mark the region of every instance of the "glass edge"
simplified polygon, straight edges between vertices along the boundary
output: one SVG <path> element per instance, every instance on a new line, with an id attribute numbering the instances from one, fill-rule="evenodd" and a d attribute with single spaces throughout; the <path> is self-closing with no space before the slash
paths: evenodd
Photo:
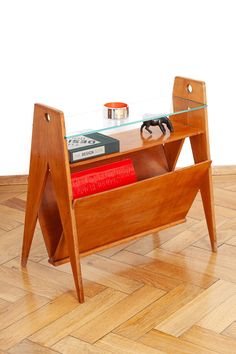
<path id="1" fill-rule="evenodd" d="M 77 136 L 81 136 L 86 134 L 90 134 L 109 130 L 116 129 L 139 123 L 146 121 L 143 119 L 139 120 L 130 122 L 126 122 L 128 123 L 122 125 L 104 128 L 92 130 L 86 131 L 88 132 L 77 133 L 75 132 L 74 134 L 66 135 L 64 137 L 65 139 L 69 139 Z M 157 117 L 152 117 L 152 121 L 153 120 L 163 117 L 172 116 L 180 114 L 198 110 L 202 109 L 207 108 L 207 104 L 201 104 L 201 106 L 190 108 L 192 109 L 187 109 L 176 112 L 172 112 L 167 114 L 162 114 L 155 116 Z M 196 101 L 191 101 L 194 102 Z"/>

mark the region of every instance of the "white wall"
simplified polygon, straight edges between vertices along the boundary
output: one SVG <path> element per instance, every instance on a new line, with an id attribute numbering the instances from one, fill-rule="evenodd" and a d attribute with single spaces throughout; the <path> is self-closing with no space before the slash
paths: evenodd
<path id="1" fill-rule="evenodd" d="M 160 90 L 171 96 L 172 87 L 174 76 L 178 75 L 206 81 L 208 94 L 211 153 L 214 165 L 236 164 L 235 150 L 236 142 L 236 114 L 233 109 L 236 98 L 236 68 L 235 39 L 236 27 L 234 1 L 230 1 L 152 0 L 83 0 L 9 0 L 0 2 L 0 116 L 1 126 L 0 153 L 0 175 L 21 174 L 28 174 L 33 106 L 35 102 L 45 103 L 67 112 L 80 112 L 114 99 L 131 102 L 155 96 Z"/>

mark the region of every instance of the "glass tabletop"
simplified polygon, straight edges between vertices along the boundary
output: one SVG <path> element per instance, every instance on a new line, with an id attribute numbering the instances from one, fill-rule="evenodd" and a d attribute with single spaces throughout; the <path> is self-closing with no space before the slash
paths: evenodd
<path id="1" fill-rule="evenodd" d="M 150 120 L 154 120 L 163 117 L 170 117 L 179 114 L 205 108 L 208 105 L 197 102 L 177 97 L 174 97 L 172 102 L 161 99 L 152 99 L 140 102 L 128 104 L 129 110 L 128 118 L 118 119 L 109 119 L 104 116 L 108 113 L 105 110 L 103 105 L 97 110 L 78 114 L 66 115 L 65 114 L 66 134 L 65 138 L 68 139 L 73 137 L 96 132 L 106 132 L 115 130 L 115 129 L 127 127 Z"/>

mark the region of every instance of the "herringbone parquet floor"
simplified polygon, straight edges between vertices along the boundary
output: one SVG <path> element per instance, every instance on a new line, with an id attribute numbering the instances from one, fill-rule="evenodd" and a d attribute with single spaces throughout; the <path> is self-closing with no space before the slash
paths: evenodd
<path id="1" fill-rule="evenodd" d="M 228 353 L 236 354 L 236 175 L 214 176 L 215 207 L 218 235 L 218 254 L 211 254 L 200 196 L 195 201 L 186 223 L 136 241 L 89 256 L 82 260 L 82 272 L 84 280 L 86 300 L 85 304 L 79 304 L 75 297 L 74 285 L 69 264 L 55 268 L 47 263 L 47 257 L 39 225 L 34 239 L 27 269 L 21 269 L 20 260 L 26 193 L 26 186 L 0 186 L 0 354 L 5 353 L 42 353 L 46 354 L 61 353 L 133 353 L 137 354 L 166 353 L 176 354 L 181 353 Z"/>

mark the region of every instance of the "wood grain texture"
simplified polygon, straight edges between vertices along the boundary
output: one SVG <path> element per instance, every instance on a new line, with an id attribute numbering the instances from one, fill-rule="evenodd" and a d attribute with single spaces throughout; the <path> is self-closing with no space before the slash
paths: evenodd
<path id="1" fill-rule="evenodd" d="M 19 185 L 26 185 L 28 182 L 28 175 L 7 175 L 5 176 L 0 176 L 0 186 Z"/>
<path id="2" fill-rule="evenodd" d="M 170 334 L 174 336 L 179 336 L 188 329 L 205 315 L 206 315 L 217 306 L 218 306 L 224 301 L 236 294 L 236 284 L 229 283 L 221 280 L 219 280 L 208 289 L 199 295 L 189 303 L 185 305 L 180 309 L 176 311 L 174 315 L 169 316 L 161 323 L 154 328 L 164 332 Z M 209 303 L 211 304 L 209 307 Z"/>
<path id="3" fill-rule="evenodd" d="M 116 354 L 121 354 L 125 353 L 136 354 L 136 353 L 143 354 L 162 354 L 165 352 L 151 348 L 149 345 L 144 345 L 141 343 L 135 342 L 126 338 L 117 335 L 112 333 L 111 333 L 104 337 L 95 344 L 95 347 L 99 347 L 103 350 L 109 350 L 109 352 Z"/>
<path id="4" fill-rule="evenodd" d="M 55 354 L 59 352 L 45 347 L 43 347 L 41 346 L 28 340 L 25 340 L 13 347 L 8 351 L 8 353 L 13 354 L 24 354 L 28 353 L 37 354 Z"/>
<path id="5" fill-rule="evenodd" d="M 79 259 L 79 248 L 74 214 L 72 206 L 72 190 L 69 165 L 67 146 L 64 138 L 65 134 L 64 114 L 61 111 L 35 103 L 32 137 L 30 165 L 26 210 L 25 215 L 25 224 L 22 251 L 22 266 L 25 267 L 27 262 L 29 253 L 31 246 L 37 220 L 40 215 L 39 212 L 43 195 L 46 193 L 45 188 L 49 173 L 50 173 L 58 207 L 60 213 L 63 230 L 67 243 L 77 296 L 80 302 L 84 302 L 84 296 Z M 46 245 L 53 242 L 48 234 L 42 228 Z"/>
<path id="6" fill-rule="evenodd" d="M 209 350 L 200 346 L 172 336 L 155 330 L 152 330 L 141 338 L 140 337 L 139 342 L 152 347 L 159 350 L 163 350 L 166 353 L 173 354 L 171 353 L 180 354 L 213 354 L 217 352 L 210 350 Z"/>
<path id="7" fill-rule="evenodd" d="M 197 326 L 194 326 L 191 328 L 181 336 L 181 339 L 183 339 L 191 343 L 193 343 L 209 350 L 216 351 L 217 353 L 228 354 L 233 354 L 235 353 L 236 343 L 236 339 L 230 338 L 226 336 L 217 334 L 213 331 L 208 330 Z"/>
<path id="8" fill-rule="evenodd" d="M 92 343 L 96 342 L 98 340 L 118 326 L 123 322 L 129 318 L 133 316 L 154 301 L 161 297 L 164 293 L 164 291 L 148 286 L 143 286 L 142 288 L 136 291 L 127 298 L 124 299 L 119 302 L 87 324 L 86 324 L 76 331 L 71 333 L 72 335 L 82 340 Z M 96 331 L 93 329 L 96 328 Z"/>
<path id="9" fill-rule="evenodd" d="M 77 330 L 84 325 L 95 319 L 95 318 L 114 305 L 120 301 L 126 298 L 126 295 L 120 292 L 108 288 L 91 299 L 92 300 L 87 301 L 85 305 L 76 307 L 75 309 L 61 317 L 52 323 L 46 326 L 30 337 L 31 341 L 47 346 L 51 346 L 72 332 Z"/>
<path id="10" fill-rule="evenodd" d="M 73 337 L 69 336 L 62 339 L 62 340 L 55 344 L 53 348 L 61 353 L 66 354 L 75 354 L 79 353 L 96 354 L 106 354 L 111 353 L 104 349 L 100 349 L 90 344 Z"/>
<path id="11" fill-rule="evenodd" d="M 136 340 L 160 323 L 167 317 L 175 312 L 193 299 L 202 292 L 202 289 L 195 286 L 183 283 L 165 295 L 160 299 L 156 301 L 151 304 L 134 316 L 114 330 L 113 332 L 131 339 Z"/>
<path id="12" fill-rule="evenodd" d="M 235 321 L 236 321 L 236 309 L 234 306 L 236 303 L 236 294 L 231 296 L 227 299 L 227 300 L 220 304 L 217 308 L 210 312 L 197 323 L 198 326 L 211 330 L 217 333 L 221 333 L 222 332 Z"/>
<path id="13" fill-rule="evenodd" d="M 236 341 L 236 321 L 234 322 L 223 331 L 222 334 L 223 334 L 227 336 L 235 339 Z"/>
<path id="14" fill-rule="evenodd" d="M 102 257 L 98 255 L 93 255 L 88 257 L 83 258 L 82 263 L 82 269 L 84 269 L 84 264 L 93 266 L 94 268 L 108 271 L 111 274 L 121 274 L 119 275 L 128 279 L 132 279 L 139 282 L 139 284 L 145 284 L 153 286 L 158 288 L 169 291 L 177 286 L 182 282 L 175 279 L 165 277 L 160 274 L 155 273 L 142 268 L 133 267 L 114 260 Z M 147 239 L 148 237 L 144 239 L 143 240 Z"/>
<path id="15" fill-rule="evenodd" d="M 162 176 L 156 177 L 127 186 L 118 188 L 117 189 L 83 198 L 75 202 L 75 212 L 80 242 L 80 250 L 83 252 L 118 240 L 136 234 L 168 224 L 172 222 L 184 219 L 193 201 L 200 186 L 202 178 L 209 167 L 209 161 L 192 167 L 179 170 Z M 80 224 L 80 220 L 83 220 L 83 228 Z M 94 233 L 98 236 L 95 238 L 91 237 Z M 150 199 L 150 195 L 154 196 Z M 109 230 L 113 230 L 112 234 Z"/>
<path id="16" fill-rule="evenodd" d="M 77 307 L 78 303 L 72 294 L 65 293 L 50 303 L 47 304 L 41 308 L 18 321 L 12 324 L 0 332 L 0 349 L 6 350 L 15 345 L 22 340 L 26 338 L 32 334 L 46 325 L 54 321 L 61 316 Z"/>
<path id="17" fill-rule="evenodd" d="M 183 256 L 179 255 L 180 254 L 169 253 L 160 249 L 156 249 L 152 252 L 150 252 L 150 257 L 138 255 L 127 251 L 123 251 L 118 254 L 113 256 L 114 259 L 130 264 L 134 266 L 140 266 L 140 267 L 157 274 L 161 274 L 165 276 L 194 284 L 203 288 L 207 288 L 214 283 L 217 279 L 217 277 L 210 275 L 205 274 L 204 271 L 201 272 L 197 270 L 196 266 L 194 270 L 188 267 Z M 150 259 L 155 254 L 160 255 L 160 259 L 156 260 Z M 175 258 L 176 264 L 174 261 Z M 189 258 L 189 262 L 191 261 Z M 173 262 L 174 264 L 170 264 Z M 162 256 L 165 255 L 166 257 Z M 171 260 L 172 262 L 168 261 Z"/>
<path id="18" fill-rule="evenodd" d="M 37 226 L 30 259 L 26 269 L 21 268 L 19 262 L 20 252 L 19 241 L 22 236 L 22 226 L 6 231 L 0 231 L 0 240 L 3 252 L 0 253 L 3 262 L 0 271 L 0 337 L 6 341 L 8 349 L 0 349 L 0 353 L 41 353 L 50 354 L 62 352 L 87 352 L 136 353 L 216 353 L 221 354 L 234 352 L 236 336 L 236 326 L 234 320 L 235 307 L 234 294 L 226 287 L 221 288 L 221 295 L 214 284 L 219 279 L 235 286 L 236 282 L 235 253 L 235 239 L 236 230 L 234 210 L 223 206 L 217 206 L 220 217 L 217 221 L 220 245 L 217 255 L 210 252 L 206 226 L 203 213 L 198 213 L 200 202 L 198 198 L 194 203 L 196 219 L 189 218 L 187 222 L 145 237 L 127 244 L 123 244 L 81 259 L 82 267 L 89 267 L 89 275 L 104 285 L 84 279 L 84 287 L 86 302 L 82 305 L 77 303 L 73 295 L 73 279 L 70 264 L 65 264 L 55 269 L 47 262 L 47 254 L 39 228 Z M 205 308 L 204 314 L 201 318 L 195 317 L 195 322 L 178 337 L 152 329 L 171 317 L 177 324 L 180 320 L 180 310 L 185 317 L 186 306 L 199 300 L 200 294 L 203 298 L 201 307 Z M 163 292 L 161 296 L 136 309 L 134 295 L 143 288 L 126 293 L 113 289 L 119 287 L 127 290 L 127 280 L 146 285 L 151 289 Z M 97 320 L 98 325 L 104 317 L 109 324 L 105 336 L 92 343 L 73 337 L 73 333 L 87 325 L 94 337 L 96 332 L 92 324 Z M 195 235 L 191 240 L 203 236 L 198 241 L 189 245 L 189 239 L 181 240 L 186 247 L 180 252 L 165 250 L 162 246 L 173 239 L 178 245 L 178 236 L 189 230 Z M 15 198 L 26 199 L 20 187 L 14 186 L 12 193 L 7 185 L 0 189 L 0 203 Z M 216 186 L 221 189 L 228 188 L 236 179 L 229 175 L 216 177 Z M 211 326 L 211 330 L 198 326 L 199 321 L 204 321 L 202 326 Z M 188 325 L 191 320 L 190 309 L 186 319 Z M 222 322 L 226 328 L 218 334 Z M 130 306 L 133 310 L 123 315 Z M 62 295 L 69 291 L 68 299 Z M 58 299 L 57 306 L 50 303 Z M 11 205 L 13 212 L 18 205 Z M 112 327 L 113 315 L 116 328 Z M 216 298 L 223 301 L 216 304 Z M 121 324 L 119 313 L 122 313 Z M 9 215 L 14 218 L 14 212 Z"/>
<path id="19" fill-rule="evenodd" d="M 42 307 L 46 304 L 49 303 L 49 299 L 38 296 L 35 296 L 31 294 L 28 294 L 19 300 L 14 302 L 14 303 L 7 306 L 0 313 L 0 330 L 6 328 L 15 322 L 16 322 L 21 319 L 26 315 L 28 316 L 28 315 Z"/>

